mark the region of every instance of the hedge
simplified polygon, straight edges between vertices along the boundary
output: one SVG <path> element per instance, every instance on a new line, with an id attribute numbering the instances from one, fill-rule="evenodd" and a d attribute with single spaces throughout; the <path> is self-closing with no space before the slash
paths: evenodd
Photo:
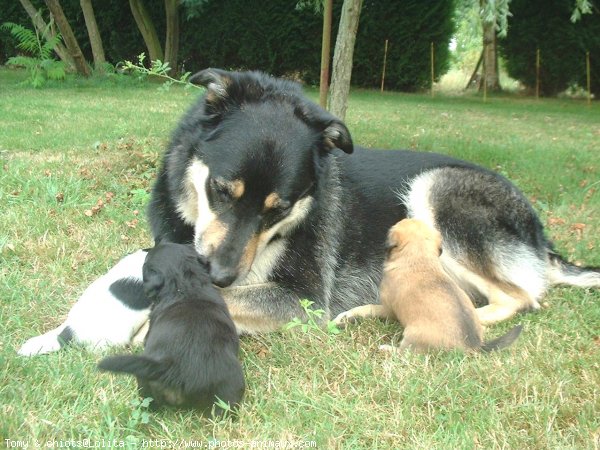
<path id="1" fill-rule="evenodd" d="M 600 93 L 600 15 L 597 11 L 590 15 L 584 15 L 579 22 L 571 23 L 570 18 L 574 5 L 573 0 L 512 0 L 510 7 L 513 16 L 509 18 L 509 26 L 508 37 L 499 41 L 501 54 L 504 57 L 509 75 L 518 80 L 531 89 L 536 86 L 536 50 L 540 49 L 540 92 L 545 95 L 556 95 L 574 83 L 582 87 L 586 87 L 586 70 L 585 55 L 588 50 L 591 56 L 592 91 L 597 97 Z"/>
<path id="2" fill-rule="evenodd" d="M 287 75 L 302 79 L 308 83 L 319 83 L 322 16 L 309 9 L 297 9 L 298 0 L 208 0 L 194 15 L 181 8 L 180 62 L 185 66 L 185 70 L 195 71 L 207 67 L 220 67 L 230 69 L 259 69 L 278 76 Z M 438 78 L 445 73 L 449 63 L 448 44 L 454 29 L 453 20 L 454 0 L 423 2 L 415 0 L 364 0 L 356 45 L 352 81 L 355 86 L 379 87 L 385 39 L 389 39 L 389 47 L 386 78 L 386 89 L 413 91 L 428 87 L 430 80 L 430 43 L 435 44 L 435 72 Z M 135 59 L 145 48 L 130 11 L 128 2 L 121 0 L 103 0 L 96 8 L 96 17 L 103 40 L 107 59 L 114 64 L 125 59 Z M 78 0 L 62 0 L 61 3 L 88 61 L 92 59 L 87 33 Z M 4 11 L 2 21 L 11 21 L 32 26 L 25 12 L 15 0 L 0 0 L 0 10 Z M 164 5 L 162 0 L 145 0 L 153 17 L 159 36 L 164 37 L 165 31 Z M 0 63 L 15 53 L 14 43 L 6 32 L 0 35 Z M 334 2 L 333 44 L 335 39 L 342 4 L 340 0 Z M 34 0 L 36 6 L 42 7 L 42 0 Z"/>

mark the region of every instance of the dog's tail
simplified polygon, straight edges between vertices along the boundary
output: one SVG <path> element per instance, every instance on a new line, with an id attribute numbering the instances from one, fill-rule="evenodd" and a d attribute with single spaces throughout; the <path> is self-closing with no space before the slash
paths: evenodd
<path id="1" fill-rule="evenodd" d="M 493 351 L 500 350 L 509 346 L 518 338 L 522 331 L 523 327 L 520 323 L 514 327 L 505 334 L 499 337 L 489 341 L 483 343 L 482 347 L 479 349 L 483 352 L 489 352 Z"/>
<path id="2" fill-rule="evenodd" d="M 600 287 L 600 267 L 579 267 L 565 260 L 553 250 L 548 251 L 549 262 L 548 279 L 551 285 L 555 285 L 559 284 L 576 286 L 581 287 Z"/>
<path id="3" fill-rule="evenodd" d="M 118 355 L 105 358 L 98 363 L 98 369 L 106 371 L 131 374 L 147 380 L 157 380 L 164 376 L 170 365 L 164 361 L 158 361 L 143 355 Z"/>

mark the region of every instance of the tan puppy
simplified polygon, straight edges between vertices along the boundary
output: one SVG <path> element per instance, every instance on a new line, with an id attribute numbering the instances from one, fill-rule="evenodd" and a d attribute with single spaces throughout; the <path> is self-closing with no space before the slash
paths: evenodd
<path id="1" fill-rule="evenodd" d="M 357 317 L 377 317 L 397 319 L 404 328 L 403 338 L 400 344 L 399 350 L 411 349 L 416 352 L 422 353 L 435 349 L 454 349 L 486 351 L 496 350 L 509 346 L 520 334 L 522 326 L 518 325 L 503 336 L 488 342 L 483 343 L 483 330 L 471 301 L 466 295 L 444 270 L 439 258 L 442 251 L 442 238 L 439 232 L 421 221 L 414 219 L 404 219 L 392 227 L 388 234 L 388 251 L 380 288 L 381 305 L 367 305 L 355 308 L 338 316 L 335 321 L 339 323 L 347 322 Z M 381 346 L 386 350 L 390 346 Z"/>

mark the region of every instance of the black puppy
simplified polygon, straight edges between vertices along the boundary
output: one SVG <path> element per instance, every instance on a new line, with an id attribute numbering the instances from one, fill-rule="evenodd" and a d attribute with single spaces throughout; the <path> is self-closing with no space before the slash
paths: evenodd
<path id="1" fill-rule="evenodd" d="M 99 369 L 136 375 L 141 395 L 154 398 L 154 406 L 167 405 L 198 408 L 204 412 L 210 411 L 217 397 L 233 407 L 241 401 L 245 388 L 244 376 L 238 359 L 239 339 L 234 325 L 223 299 L 211 283 L 205 263 L 191 246 L 171 243 L 161 243 L 149 251 L 143 267 L 143 284 L 146 295 L 155 303 L 150 316 L 150 327 L 146 337 L 143 355 L 121 355 L 104 358 L 98 365 Z M 224 411 L 215 404 L 215 414 L 220 415 Z"/>

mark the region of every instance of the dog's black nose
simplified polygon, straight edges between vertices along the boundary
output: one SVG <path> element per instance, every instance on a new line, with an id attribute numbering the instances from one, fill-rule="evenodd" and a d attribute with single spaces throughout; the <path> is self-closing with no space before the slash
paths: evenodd
<path id="1" fill-rule="evenodd" d="M 218 262 L 211 262 L 210 267 L 210 276 L 212 281 L 216 286 L 221 287 L 226 287 L 232 284 L 235 280 L 237 276 L 237 271 L 230 269 L 231 268 L 221 266 Z"/>

